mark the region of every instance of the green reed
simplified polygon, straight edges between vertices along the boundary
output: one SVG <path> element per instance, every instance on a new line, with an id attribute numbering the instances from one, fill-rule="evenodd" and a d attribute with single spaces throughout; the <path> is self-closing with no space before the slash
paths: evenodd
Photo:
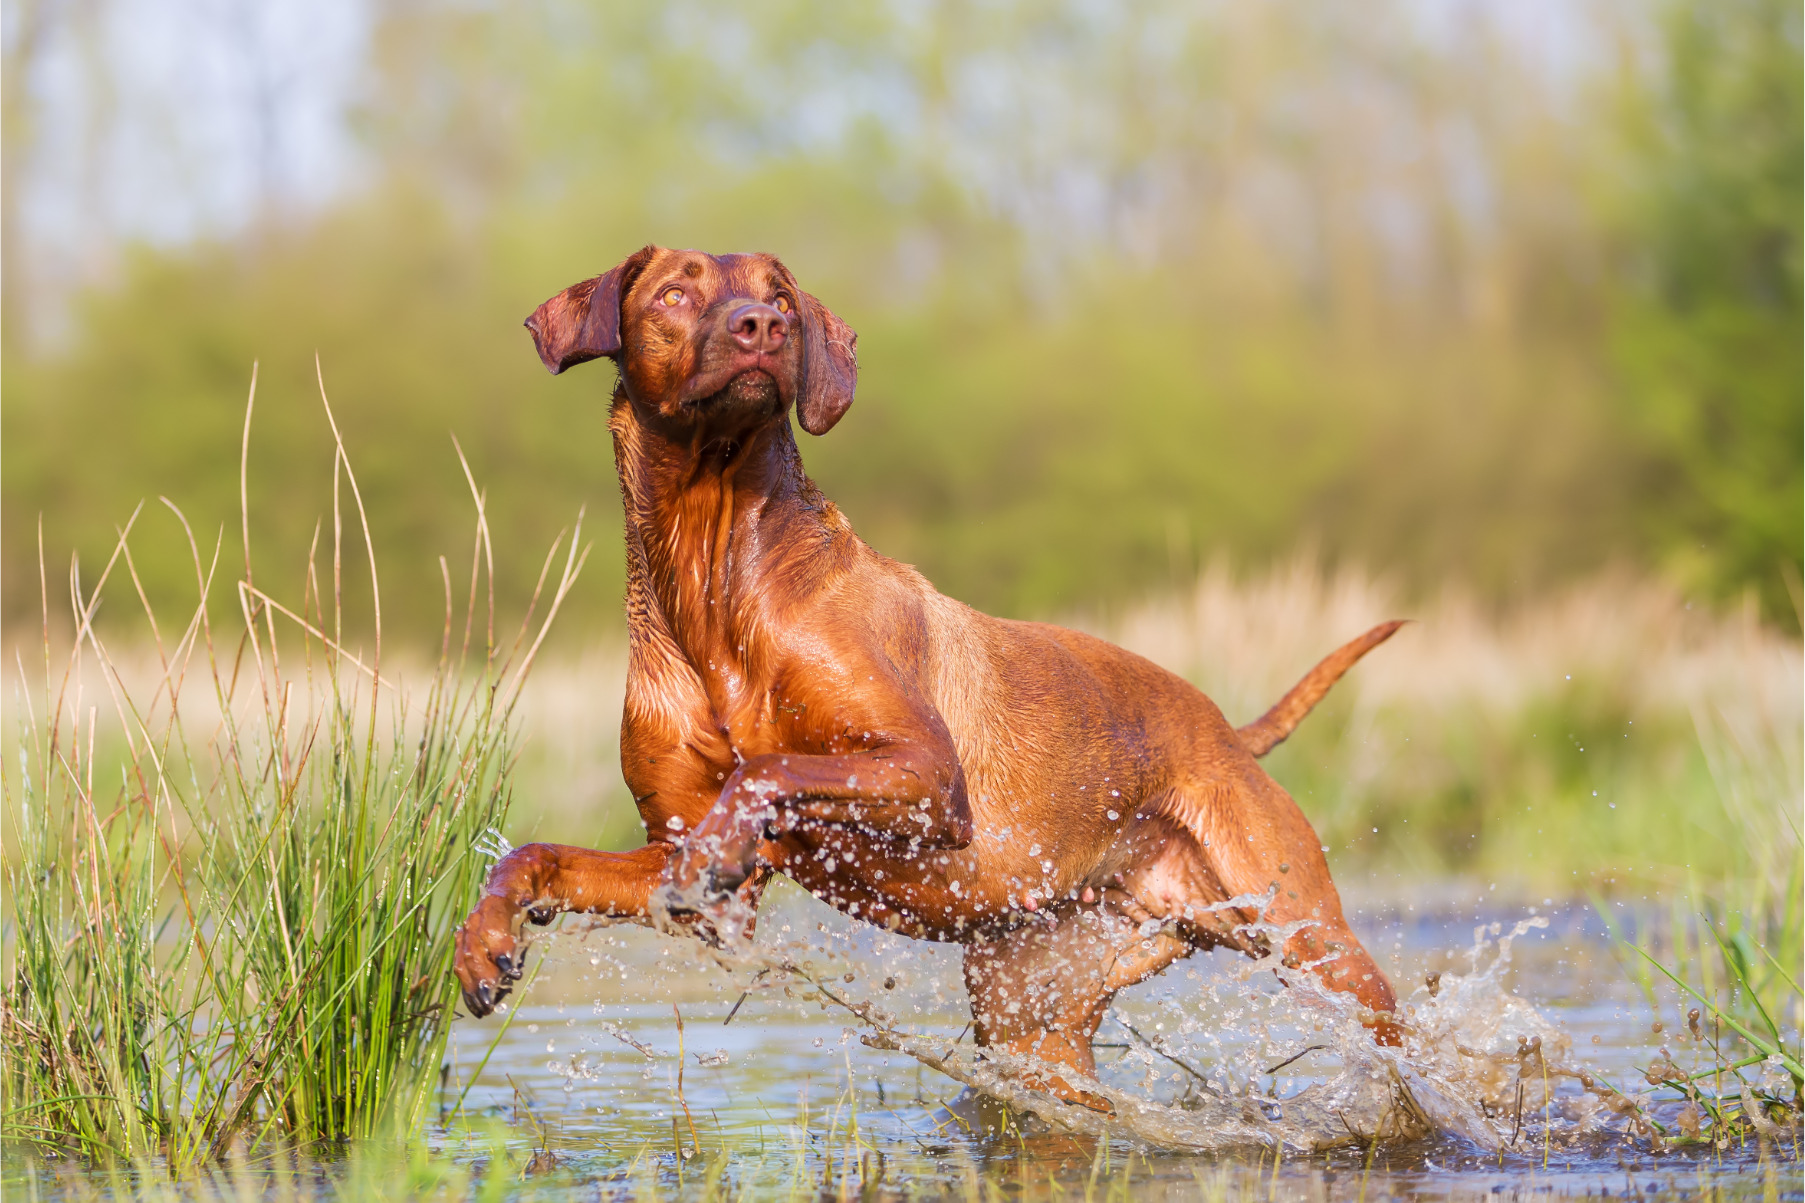
<path id="1" fill-rule="evenodd" d="M 72 639 L 59 657 L 45 585 L 42 670 L 18 667 L 16 763 L 0 776 L 7 846 L 6 940 L 0 974 L 0 1135 L 96 1156 L 165 1158 L 173 1169 L 276 1138 L 286 1143 L 345 1139 L 415 1125 L 436 1090 L 458 988 L 449 971 L 454 929 L 487 868 L 482 841 L 507 815 L 514 742 L 509 719 L 522 681 L 582 562 L 574 537 L 548 600 L 545 586 L 560 547 L 553 545 L 518 638 L 498 645 L 490 582 L 486 615 L 478 594 L 493 561 L 479 492 L 474 557 L 459 631 L 448 568 L 441 656 L 420 699 L 404 691 L 382 666 L 380 590 L 355 476 L 340 442 L 335 460 L 329 579 L 310 553 L 300 604 L 286 607 L 253 582 L 248 539 L 230 635 L 214 619 L 221 548 L 206 558 L 188 531 L 199 602 L 176 637 L 167 639 L 144 595 L 130 550 L 136 512 L 92 584 L 70 568 Z M 375 637 L 367 659 L 343 644 L 343 485 L 348 485 L 369 565 Z M 103 598 L 130 588 L 140 603 L 156 663 L 140 672 L 114 658 L 92 620 Z"/>
<path id="2" fill-rule="evenodd" d="M 1665 1140 L 1716 1144 L 1796 1129 L 1805 1100 L 1805 870 L 1799 856 L 1796 765 L 1770 731 L 1730 720 L 1721 709 L 1700 706 L 1693 715 L 1723 814 L 1718 833 L 1732 860 L 1732 870 L 1711 881 L 1691 872 L 1686 889 L 1672 893 L 1666 920 L 1626 938 L 1602 898 L 1592 900 L 1622 951 L 1619 959 L 1656 1014 L 1679 1012 L 1680 1023 L 1654 1025 L 1664 1047 L 1644 1073 L 1647 1085 L 1675 1091 L 1688 1102 L 1675 1126 L 1648 1122 Z"/>

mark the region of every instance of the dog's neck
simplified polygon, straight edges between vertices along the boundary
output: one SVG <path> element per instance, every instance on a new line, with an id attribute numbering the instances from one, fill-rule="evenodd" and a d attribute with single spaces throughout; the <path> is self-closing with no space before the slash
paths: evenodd
<path id="1" fill-rule="evenodd" d="M 689 432 L 660 427 L 642 419 L 625 396 L 617 392 L 610 418 L 622 495 L 627 556 L 627 611 L 630 637 L 636 642 L 668 640 L 705 680 L 736 674 L 769 606 L 794 602 L 849 552 L 850 526 L 807 477 L 787 417 L 738 432 Z"/>

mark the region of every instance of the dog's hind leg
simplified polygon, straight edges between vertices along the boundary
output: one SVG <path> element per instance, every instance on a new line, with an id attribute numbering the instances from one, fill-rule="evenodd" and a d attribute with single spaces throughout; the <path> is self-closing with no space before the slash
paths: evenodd
<path id="1" fill-rule="evenodd" d="M 1396 1000 L 1388 980 L 1348 925 L 1317 834 L 1294 800 L 1243 753 L 1214 766 L 1208 779 L 1170 795 L 1149 821 L 1164 830 L 1169 825 L 1186 829 L 1173 840 L 1158 841 L 1161 851 L 1130 872 L 1128 890 L 1157 916 L 1179 918 L 1187 902 L 1214 903 L 1233 896 L 1272 894 L 1262 919 L 1277 925 L 1308 921 L 1286 941 L 1282 953 L 1289 964 L 1310 964 L 1329 988 L 1350 994 L 1373 1012 L 1393 1012 Z M 1199 915 L 1194 936 L 1202 943 L 1224 943 L 1255 952 L 1257 944 L 1237 928 L 1262 918 L 1252 906 Z M 1395 1044 L 1399 1034 L 1387 1020 L 1372 1021 L 1379 1040 Z"/>
<path id="2" fill-rule="evenodd" d="M 1069 903 L 987 941 L 968 944 L 963 959 L 978 1044 L 1049 1063 L 1088 1077 L 1096 1073 L 1091 1043 L 1115 993 L 1156 973 L 1193 950 L 1192 944 L 1164 930 L 1144 935 L 1131 918 L 1107 903 L 1093 907 Z M 1076 1087 L 1054 1072 L 1035 1083 L 1065 1100 L 1108 1112 L 1108 1102 Z"/>

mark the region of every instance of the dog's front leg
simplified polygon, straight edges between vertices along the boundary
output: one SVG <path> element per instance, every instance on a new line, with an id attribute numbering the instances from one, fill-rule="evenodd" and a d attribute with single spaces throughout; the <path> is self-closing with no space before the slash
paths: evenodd
<path id="1" fill-rule="evenodd" d="M 662 903 L 673 911 L 693 911 L 737 889 L 758 867 L 761 844 L 804 826 L 843 827 L 923 848 L 963 848 L 972 840 L 972 821 L 959 762 L 949 749 L 909 744 L 839 755 L 767 754 L 748 759 L 727 783 L 717 803 L 686 837 L 672 862 Z"/>
<path id="2" fill-rule="evenodd" d="M 656 843 L 628 852 L 617 853 L 535 842 L 513 850 L 492 868 L 478 903 L 457 933 L 454 966 L 469 1012 L 479 1017 L 487 1014 L 521 976 L 524 969 L 518 935 L 525 919 L 543 926 L 563 911 L 631 916 L 646 915 L 651 894 L 660 881 L 673 850 L 670 844 Z"/>

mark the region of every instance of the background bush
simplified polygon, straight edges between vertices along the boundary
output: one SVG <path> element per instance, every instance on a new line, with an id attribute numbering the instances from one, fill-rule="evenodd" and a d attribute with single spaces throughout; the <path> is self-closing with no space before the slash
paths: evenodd
<path id="1" fill-rule="evenodd" d="M 1099 609 L 1186 581 L 1217 552 L 1255 567 L 1294 552 L 1378 568 L 1420 593 L 1452 580 L 1502 602 L 1620 563 L 1665 576 L 1701 601 L 1753 590 L 1769 619 L 1796 631 L 1801 532 L 1800 14 L 1777 0 L 1569 7 L 1545 28 L 1507 4 L 1478 5 L 1445 22 L 1400 4 L 1383 13 L 1313 6 L 780 4 L 752 13 L 710 0 L 652 7 L 606 0 L 510 0 L 488 7 L 373 3 L 356 132 L 370 167 L 359 185 L 312 206 L 269 197 L 244 226 L 128 250 L 55 321 L 38 312 L 29 276 L 6 288 L 0 600 L 9 619 L 36 612 L 38 521 L 53 564 L 75 547 L 94 557 L 138 498 L 168 493 L 204 530 L 237 522 L 235 454 L 251 360 L 262 361 L 251 501 L 269 571 L 300 562 L 327 498 L 330 442 L 315 409 L 315 353 L 361 463 L 396 632 L 438 630 L 440 553 L 462 557 L 465 486 L 448 435 L 459 436 L 489 494 L 497 543 L 534 545 L 587 503 L 603 550 L 573 597 L 565 638 L 616 627 L 621 573 L 605 405 L 611 368 L 548 379 L 518 324 L 538 301 L 648 242 L 774 251 L 862 334 L 859 403 L 831 436 L 804 448 L 811 470 L 868 539 L 973 604 L 1017 616 Z M 141 563 L 153 600 L 184 598 L 188 569 L 173 524 L 150 522 Z M 14 26 L 13 154 L 30 167 L 33 63 Z M 525 564 L 502 584 L 505 604 L 532 587 Z"/>

